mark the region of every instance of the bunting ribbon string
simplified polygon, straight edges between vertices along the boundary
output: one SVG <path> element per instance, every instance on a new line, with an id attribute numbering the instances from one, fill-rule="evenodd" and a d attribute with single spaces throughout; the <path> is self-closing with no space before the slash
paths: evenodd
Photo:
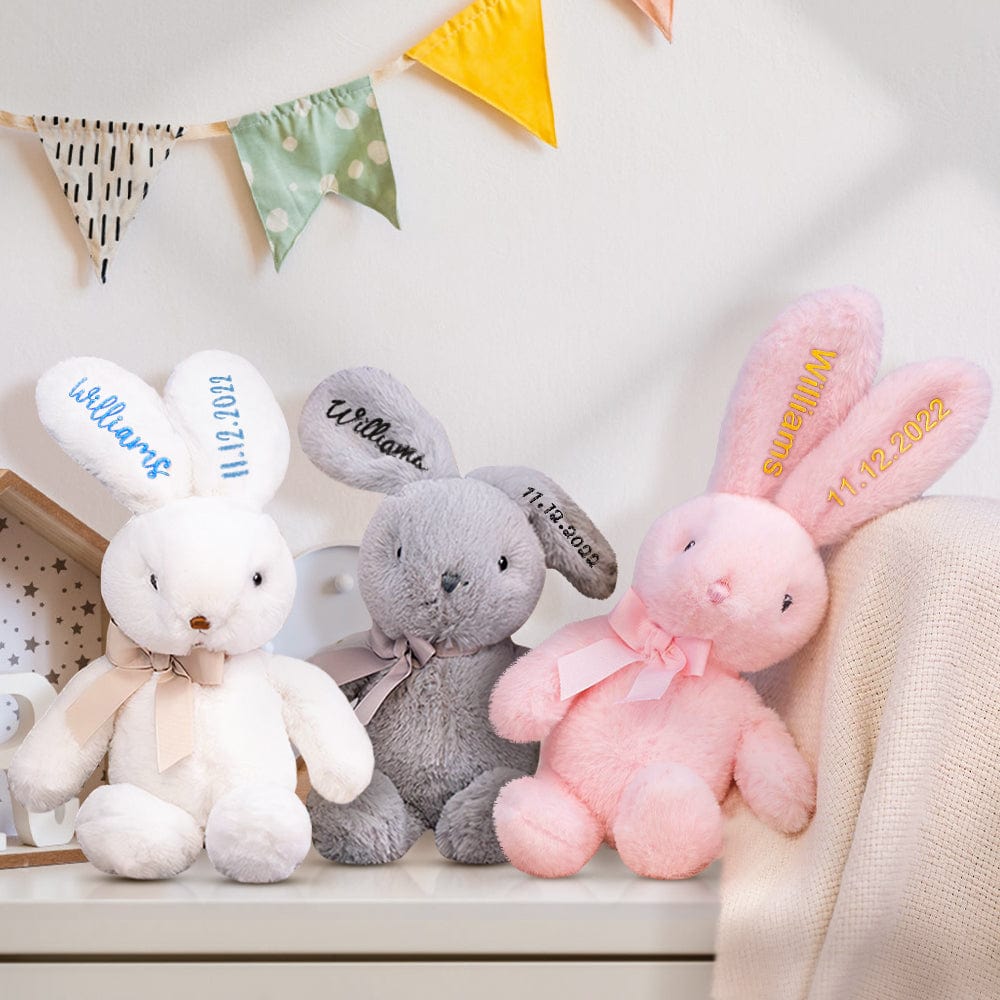
<path id="1" fill-rule="evenodd" d="M 548 75 L 541 0 L 475 0 L 394 61 L 356 80 L 225 121 L 189 125 L 137 123 L 57 115 L 23 116 L 0 110 L 0 127 L 36 132 L 84 240 L 98 277 L 105 283 L 120 242 L 177 142 L 225 137 L 232 139 L 278 271 L 325 195 L 336 194 L 373 209 L 399 229 L 395 178 L 374 87 L 419 64 L 513 119 L 549 145 L 557 145 Z M 669 40 L 674 0 L 634 0 Z"/>
<path id="2" fill-rule="evenodd" d="M 178 138 L 186 141 L 219 138 L 228 136 L 230 132 L 228 120 L 221 120 L 207 123 L 185 126 L 183 135 Z M 380 84 L 410 69 L 414 64 L 414 60 L 404 54 L 386 65 L 374 71 L 370 75 L 374 83 Z M 16 114 L 0 109 L 0 127 L 38 132 L 34 117 Z"/>

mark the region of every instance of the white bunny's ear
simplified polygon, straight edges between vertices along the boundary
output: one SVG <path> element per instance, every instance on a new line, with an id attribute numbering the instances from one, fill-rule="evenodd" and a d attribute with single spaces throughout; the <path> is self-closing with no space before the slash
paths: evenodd
<path id="1" fill-rule="evenodd" d="M 271 499 L 283 480 L 289 459 L 290 439 L 284 416 L 270 388 L 255 367 L 242 357 L 227 352 L 211 350 L 192 355 L 175 367 L 163 392 L 167 412 L 190 448 L 193 467 L 193 490 L 196 495 L 230 497 L 261 508 Z"/>
<path id="2" fill-rule="evenodd" d="M 442 425 L 417 401 L 408 388 L 386 372 L 370 366 L 342 370 L 328 377 L 313 390 L 303 407 L 298 430 L 301 446 L 314 464 L 329 476 L 354 487 L 386 494 L 395 493 L 411 482 L 458 476 L 458 471 L 449 441 Z"/>
<path id="3" fill-rule="evenodd" d="M 774 493 L 804 456 L 838 425 L 870 388 L 879 364 L 883 323 L 879 304 L 871 295 L 857 288 L 841 288 L 805 296 L 787 308 L 751 348 L 730 399 L 720 438 L 709 491 L 766 497 Z"/>
<path id="4" fill-rule="evenodd" d="M 163 402 L 155 390 L 136 376 L 113 363 L 97 358 L 72 358 L 58 364 L 43 374 L 36 387 L 37 410 L 43 425 L 64 450 L 105 485 L 119 501 L 136 514 L 190 494 L 192 481 L 190 456 L 186 445 L 169 420 Z"/>

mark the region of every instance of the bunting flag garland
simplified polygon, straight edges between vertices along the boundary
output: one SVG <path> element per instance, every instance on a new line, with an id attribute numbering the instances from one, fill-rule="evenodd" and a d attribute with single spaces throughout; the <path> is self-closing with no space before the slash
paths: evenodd
<path id="1" fill-rule="evenodd" d="M 48 158 L 87 245 L 90 256 L 102 283 L 106 282 L 109 265 L 115 256 L 122 236 L 148 194 L 149 188 L 178 138 L 183 134 L 183 127 L 108 122 L 41 116 L 35 118 L 35 125 Z"/>
<path id="2" fill-rule="evenodd" d="M 185 127 L 41 116 L 31 118 L 0 110 L 0 127 L 36 131 L 85 241 L 98 276 L 104 284 L 123 237 L 176 141 L 231 136 L 278 271 L 326 193 L 340 194 L 383 215 L 398 229 L 396 182 L 373 86 L 418 63 L 513 119 L 549 145 L 556 147 L 556 131 L 549 83 L 541 0 L 475 0 L 386 67 L 354 81 L 238 118 Z M 632 0 L 670 41 L 674 0 Z"/>
<path id="3" fill-rule="evenodd" d="M 542 17 L 541 0 L 477 0 L 405 53 L 411 58 L 506 114 L 553 147 L 557 145 L 548 76 Z"/>
<path id="4" fill-rule="evenodd" d="M 648 17 L 653 21 L 668 41 L 672 41 L 673 0 L 633 0 L 636 6 Z"/>
<path id="5" fill-rule="evenodd" d="M 271 247 L 276 271 L 283 261 L 326 193 L 337 193 L 376 210 L 398 228 L 395 179 L 370 75 L 347 84 L 281 104 L 269 111 L 251 114 L 228 123 L 250 190 Z"/>

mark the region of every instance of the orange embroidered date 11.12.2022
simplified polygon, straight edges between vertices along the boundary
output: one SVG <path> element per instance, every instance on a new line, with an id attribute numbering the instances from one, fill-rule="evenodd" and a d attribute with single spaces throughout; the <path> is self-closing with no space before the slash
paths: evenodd
<path id="1" fill-rule="evenodd" d="M 891 434 L 889 448 L 877 447 L 859 463 L 859 476 L 866 476 L 873 480 L 890 471 L 894 463 L 898 461 L 926 435 L 941 423 L 952 411 L 946 408 L 941 398 L 934 398 L 899 430 Z M 829 489 L 827 500 L 842 507 L 853 496 L 857 496 L 859 489 L 867 489 L 868 479 L 860 478 L 856 485 L 845 475 L 837 488 Z M 894 455 L 890 452 L 894 446 L 896 450 Z"/>

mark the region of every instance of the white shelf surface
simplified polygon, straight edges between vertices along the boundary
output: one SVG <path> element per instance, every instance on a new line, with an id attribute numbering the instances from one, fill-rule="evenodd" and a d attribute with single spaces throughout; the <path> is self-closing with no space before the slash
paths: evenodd
<path id="1" fill-rule="evenodd" d="M 290 880 L 272 886 L 239 885 L 217 875 L 203 855 L 189 871 L 168 882 L 137 882 L 107 877 L 88 864 L 0 871 L 0 961 L 3 956 L 145 958 L 170 955 L 288 960 L 424 956 L 463 958 L 529 956 L 699 958 L 712 956 L 718 912 L 718 865 L 692 879 L 668 883 L 642 879 L 627 870 L 613 851 L 604 848 L 576 877 L 558 880 L 532 879 L 509 866 L 467 867 L 440 858 L 428 833 L 400 863 L 373 867 L 332 866 L 313 852 Z"/>

